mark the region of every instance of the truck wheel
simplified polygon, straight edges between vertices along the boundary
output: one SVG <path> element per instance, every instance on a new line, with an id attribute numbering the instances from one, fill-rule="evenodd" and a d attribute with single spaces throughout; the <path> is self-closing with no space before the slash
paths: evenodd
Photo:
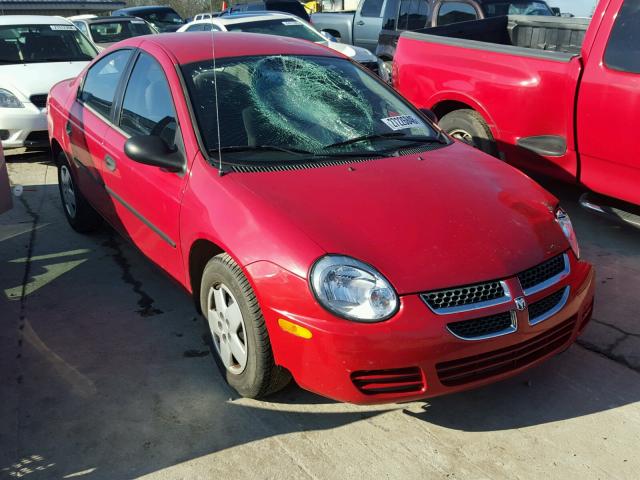
<path id="1" fill-rule="evenodd" d="M 468 144 L 493 156 L 497 156 L 497 150 L 495 141 L 489 128 L 482 116 L 472 109 L 459 109 L 451 112 L 443 116 L 438 125 L 451 136 L 456 139 Z"/>
<path id="2" fill-rule="evenodd" d="M 212 348 L 218 367 L 230 386 L 234 388 L 241 396 L 249 398 L 260 398 L 281 389 L 289 383 L 291 377 L 288 371 L 275 365 L 268 333 L 260 307 L 251 286 L 240 268 L 228 254 L 221 254 L 212 258 L 205 267 L 202 278 L 200 296 L 200 303 L 211 337 Z"/>
<path id="3" fill-rule="evenodd" d="M 101 219 L 99 215 L 87 201 L 77 186 L 67 159 L 65 154 L 62 152 L 57 156 L 58 170 L 58 184 L 64 212 L 66 218 L 71 227 L 78 232 L 83 233 L 87 233 L 95 230 L 101 225 Z"/>

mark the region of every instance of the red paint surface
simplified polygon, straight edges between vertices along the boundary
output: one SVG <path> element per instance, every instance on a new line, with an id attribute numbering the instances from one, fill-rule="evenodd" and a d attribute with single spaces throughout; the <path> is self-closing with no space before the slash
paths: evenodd
<path id="1" fill-rule="evenodd" d="M 512 165 L 567 180 L 577 180 L 594 191 L 640 205 L 640 145 L 627 128 L 640 122 L 640 75 L 611 70 L 604 63 L 604 53 L 612 27 L 623 0 L 604 0 L 599 3 L 585 37 L 581 54 L 567 62 L 437 44 L 424 40 L 400 38 L 394 61 L 394 83 L 399 92 L 417 106 L 434 109 L 446 101 L 459 102 L 479 112 L 487 122 L 500 149 Z M 540 135 L 556 135 L 566 138 L 568 148 L 566 154 L 556 157 L 537 155 L 516 146 L 517 139 Z"/>

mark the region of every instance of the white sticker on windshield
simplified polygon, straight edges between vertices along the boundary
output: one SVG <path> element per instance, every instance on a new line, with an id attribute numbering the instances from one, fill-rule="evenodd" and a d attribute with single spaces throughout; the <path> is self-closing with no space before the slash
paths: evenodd
<path id="1" fill-rule="evenodd" d="M 390 128 L 395 131 L 405 129 L 416 127 L 422 127 L 423 123 L 418 119 L 411 115 L 401 115 L 397 116 L 384 118 L 380 119 Z"/>
<path id="2" fill-rule="evenodd" d="M 299 25 L 297 21 L 284 21 L 283 20 L 282 25 L 291 26 Z"/>
<path id="3" fill-rule="evenodd" d="M 51 30 L 67 30 L 72 31 L 76 30 L 76 27 L 72 25 L 52 25 L 50 26 Z"/>
<path id="4" fill-rule="evenodd" d="M 131 23 L 136 24 L 143 24 L 146 22 L 143 20 L 132 20 Z"/>

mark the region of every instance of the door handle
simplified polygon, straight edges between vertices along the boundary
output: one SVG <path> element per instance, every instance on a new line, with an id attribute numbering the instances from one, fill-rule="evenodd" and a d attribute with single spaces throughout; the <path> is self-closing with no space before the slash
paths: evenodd
<path id="1" fill-rule="evenodd" d="M 112 172 L 116 170 L 117 166 L 115 161 L 111 156 L 107 155 L 105 158 L 105 165 L 108 170 Z"/>
<path id="2" fill-rule="evenodd" d="M 356 22 L 356 25 L 360 26 L 365 25 L 365 22 L 361 20 L 360 20 Z"/>
<path id="3" fill-rule="evenodd" d="M 72 126 L 70 121 L 67 121 L 65 128 L 66 132 L 68 136 L 71 136 L 72 132 Z"/>

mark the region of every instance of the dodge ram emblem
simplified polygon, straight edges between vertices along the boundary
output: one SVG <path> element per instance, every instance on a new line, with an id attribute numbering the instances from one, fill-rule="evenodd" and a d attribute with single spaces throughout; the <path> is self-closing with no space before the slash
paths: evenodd
<path id="1" fill-rule="evenodd" d="M 517 297 L 515 300 L 515 304 L 518 311 L 524 311 L 527 307 L 527 303 L 524 297 Z"/>

